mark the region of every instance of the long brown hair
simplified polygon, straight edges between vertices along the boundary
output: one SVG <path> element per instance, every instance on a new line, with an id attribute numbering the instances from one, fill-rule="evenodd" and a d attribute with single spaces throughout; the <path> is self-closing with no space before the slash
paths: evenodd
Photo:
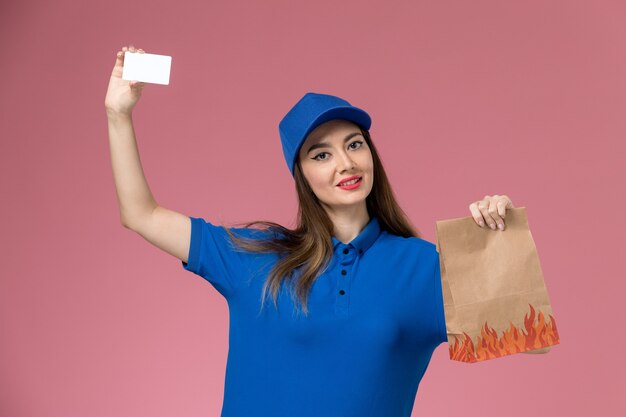
<path id="1" fill-rule="evenodd" d="M 329 265 L 333 255 L 332 237 L 334 228 L 333 224 L 303 175 L 299 157 L 294 168 L 294 177 L 299 204 L 296 228 L 292 230 L 274 222 L 261 220 L 245 223 L 244 228 L 257 224 L 266 226 L 260 230 L 275 232 L 274 236 L 263 239 L 251 239 L 234 235 L 228 227 L 224 227 L 234 243 L 244 250 L 254 252 L 271 252 L 283 255 L 270 272 L 263 286 L 261 309 L 263 308 L 269 288 L 276 309 L 279 288 L 285 283 L 289 285 L 293 300 L 295 287 L 295 295 L 302 306 L 304 314 L 308 314 L 307 302 L 309 291 L 317 277 L 323 273 Z M 374 178 L 372 190 L 365 200 L 369 217 L 377 216 L 382 230 L 404 237 L 421 237 L 419 231 L 415 228 L 397 203 L 383 166 L 368 130 L 359 127 L 371 151 L 374 167 Z M 300 271 L 295 282 L 295 271 Z"/>

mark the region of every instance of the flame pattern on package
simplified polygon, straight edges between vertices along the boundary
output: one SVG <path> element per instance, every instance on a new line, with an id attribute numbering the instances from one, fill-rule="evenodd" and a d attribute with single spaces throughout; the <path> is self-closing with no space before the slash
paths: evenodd
<path id="1" fill-rule="evenodd" d="M 505 330 L 501 336 L 485 322 L 481 332 L 481 336 L 477 336 L 475 343 L 466 332 L 462 338 L 455 335 L 449 335 L 449 347 L 450 359 L 463 362 L 474 363 L 509 355 L 526 352 L 558 344 L 560 340 L 554 316 L 549 315 L 550 321 L 546 322 L 543 314 L 540 310 L 536 318 L 536 311 L 530 303 L 530 314 L 524 317 L 524 329 L 519 329 L 510 321 L 510 330 Z"/>

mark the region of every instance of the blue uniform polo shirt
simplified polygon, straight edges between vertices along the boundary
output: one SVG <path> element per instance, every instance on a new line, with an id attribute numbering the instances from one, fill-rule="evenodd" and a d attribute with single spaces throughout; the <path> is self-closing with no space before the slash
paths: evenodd
<path id="1" fill-rule="evenodd" d="M 374 215 L 358 236 L 348 243 L 343 243 L 333 236 L 334 256 L 328 268 L 313 284 L 308 300 L 309 316 L 294 313 L 294 303 L 288 290 L 281 289 L 276 310 L 270 297 L 261 312 L 260 303 L 263 283 L 278 258 L 277 254 L 255 254 L 235 249 L 223 227 L 214 225 L 201 218 L 191 217 L 191 238 L 188 263 L 183 263 L 184 268 L 206 279 L 226 298 L 229 309 L 229 346 L 221 417 L 410 417 L 418 387 L 436 347 L 447 339 L 439 266 L 439 257 L 434 244 L 416 237 L 404 238 L 381 230 L 378 218 Z M 242 228 L 230 228 L 245 237 L 260 237 L 273 232 Z"/>

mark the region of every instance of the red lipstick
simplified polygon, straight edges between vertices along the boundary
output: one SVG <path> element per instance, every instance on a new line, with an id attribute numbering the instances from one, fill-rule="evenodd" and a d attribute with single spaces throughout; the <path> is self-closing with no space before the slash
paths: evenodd
<path id="1" fill-rule="evenodd" d="M 337 186 L 342 189 L 347 190 L 351 190 L 355 189 L 359 187 L 362 181 L 362 177 L 358 176 L 352 176 L 342 179 L 340 182 Z M 341 185 L 344 183 L 355 179 L 359 179 L 356 183 L 347 185 Z"/>

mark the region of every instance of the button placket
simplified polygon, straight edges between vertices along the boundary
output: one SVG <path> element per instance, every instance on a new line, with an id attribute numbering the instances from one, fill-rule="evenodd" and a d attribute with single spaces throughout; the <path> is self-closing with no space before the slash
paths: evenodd
<path id="1" fill-rule="evenodd" d="M 339 252 L 341 253 L 340 258 L 339 273 L 337 290 L 336 301 L 336 306 L 341 310 L 345 310 L 348 306 L 350 283 L 350 273 L 356 257 L 354 248 L 345 247 Z"/>

